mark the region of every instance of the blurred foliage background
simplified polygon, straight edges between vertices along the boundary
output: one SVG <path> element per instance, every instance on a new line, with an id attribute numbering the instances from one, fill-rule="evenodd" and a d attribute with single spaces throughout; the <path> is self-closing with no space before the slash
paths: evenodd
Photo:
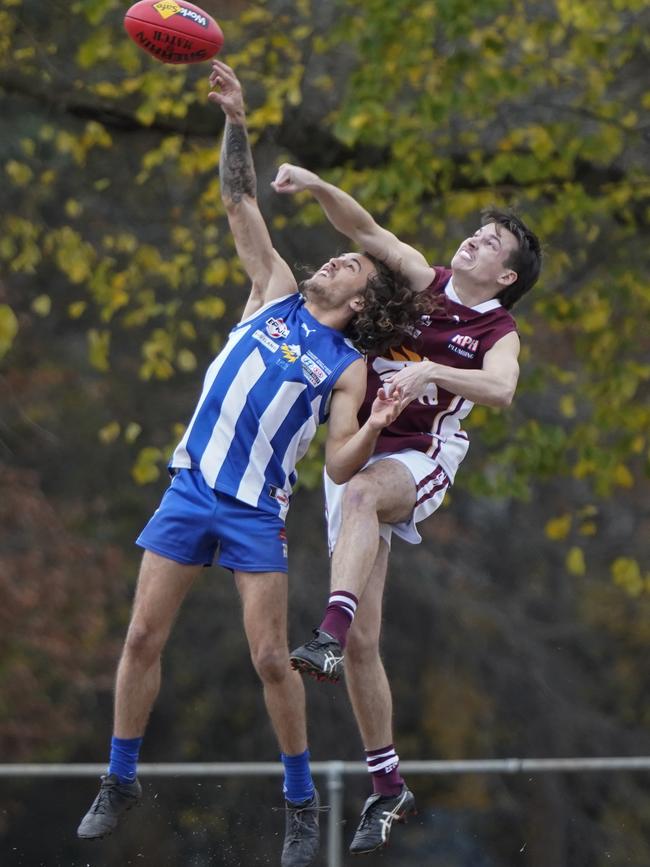
<path id="1" fill-rule="evenodd" d="M 225 32 L 223 55 L 245 84 L 261 205 L 280 253 L 299 271 L 347 247 L 309 198 L 275 199 L 268 185 L 283 159 L 303 164 L 350 191 L 385 225 L 441 265 L 476 226 L 481 207 L 498 203 L 518 210 L 543 239 L 546 257 L 541 283 L 517 310 L 523 345 L 521 382 L 515 405 L 505 413 L 477 407 L 468 422 L 473 445 L 447 506 L 425 525 L 423 546 L 394 545 L 384 649 L 395 692 L 397 745 L 402 759 L 649 754 L 650 470 L 650 0 L 476 0 L 366 0 L 362 2 L 202 0 Z M 103 761 L 109 736 L 112 677 L 139 563 L 133 540 L 165 490 L 165 462 L 194 407 L 204 370 L 236 320 L 248 290 L 220 203 L 218 167 L 222 114 L 207 102 L 209 65 L 165 67 L 134 47 L 121 26 L 127 4 L 113 0 L 0 0 L 1 189 L 0 232 L 0 660 L 0 741 L 4 761 Z M 642 774 L 414 780 L 423 816 L 381 862 L 453 867 L 557 867 L 646 866 L 650 861 L 650 787 Z M 142 755 L 147 761 L 270 760 L 277 754 L 242 635 L 237 599 L 228 573 L 210 569 L 187 603 L 166 656 L 166 678 Z M 278 785 L 244 780 L 222 786 L 160 785 L 161 798 L 132 832 L 93 851 L 93 864 L 275 864 L 282 816 L 247 814 L 251 796 L 272 804 Z M 3 784 L 0 835 L 8 864 L 87 865 L 89 851 L 76 848 L 73 831 L 92 794 L 87 784 L 66 784 L 74 799 L 51 809 L 62 784 Z M 302 466 L 299 506 L 290 515 L 292 644 L 319 618 L 328 583 L 316 445 Z M 344 694 L 309 687 L 313 758 L 359 759 L 363 753 Z M 368 782 L 349 783 L 349 822 L 353 825 Z M 32 834 L 35 814 L 44 833 Z"/>

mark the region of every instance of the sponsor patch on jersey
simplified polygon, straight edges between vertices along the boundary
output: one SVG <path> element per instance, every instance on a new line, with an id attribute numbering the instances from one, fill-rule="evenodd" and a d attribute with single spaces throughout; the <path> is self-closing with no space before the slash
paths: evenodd
<path id="1" fill-rule="evenodd" d="M 281 338 L 286 338 L 289 334 L 289 329 L 285 322 L 282 318 L 272 317 L 266 320 L 266 330 L 270 337 L 278 339 Z"/>
<path id="2" fill-rule="evenodd" d="M 301 350 L 300 345 L 283 343 L 280 347 L 280 349 L 284 358 L 287 362 L 292 363 L 296 362 L 300 356 Z"/>
<path id="3" fill-rule="evenodd" d="M 331 372 L 330 368 L 320 359 L 311 352 L 307 352 L 301 356 L 301 364 L 305 375 L 309 383 L 313 386 L 318 386 L 324 381 Z"/>
<path id="4" fill-rule="evenodd" d="M 258 329 L 252 334 L 253 338 L 260 342 L 268 349 L 272 352 L 277 352 L 279 348 L 277 344 L 266 334 L 262 331 Z"/>
<path id="5" fill-rule="evenodd" d="M 287 492 L 280 488 L 273 486 L 269 486 L 269 495 L 283 506 L 288 507 L 290 501 L 290 497 Z"/>
<path id="6" fill-rule="evenodd" d="M 479 344 L 479 340 L 468 335 L 463 335 L 459 333 L 453 337 L 448 345 L 449 349 L 457 354 L 472 360 L 478 350 Z"/>
<path id="7" fill-rule="evenodd" d="M 420 318 L 420 322 L 422 322 L 422 324 L 426 326 L 430 326 L 431 324 L 431 316 L 428 314 L 423 314 Z"/>

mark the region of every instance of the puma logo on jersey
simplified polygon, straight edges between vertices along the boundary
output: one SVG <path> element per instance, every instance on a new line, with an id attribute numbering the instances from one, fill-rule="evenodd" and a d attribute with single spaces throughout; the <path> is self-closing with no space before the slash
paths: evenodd
<path id="1" fill-rule="evenodd" d="M 306 337 L 309 337 L 310 333 L 315 333 L 316 329 L 315 328 L 311 328 L 311 329 L 303 322 L 301 325 L 301 327 L 304 332 Z"/>

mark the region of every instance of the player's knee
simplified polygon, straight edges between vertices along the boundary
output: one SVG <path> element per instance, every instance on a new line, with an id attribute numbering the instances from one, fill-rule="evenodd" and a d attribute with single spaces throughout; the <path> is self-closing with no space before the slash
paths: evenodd
<path id="1" fill-rule="evenodd" d="M 263 683 L 272 684 L 281 682 L 287 675 L 290 670 L 288 650 L 275 648 L 261 648 L 252 652 L 252 658 L 253 664 L 259 676 Z"/>
<path id="2" fill-rule="evenodd" d="M 124 646 L 124 655 L 145 663 L 150 662 L 158 657 L 162 651 L 164 642 L 159 631 L 155 629 L 149 624 L 142 622 L 132 622 L 128 630 Z"/>
<path id="3" fill-rule="evenodd" d="M 376 511 L 377 507 L 377 496 L 375 486 L 373 482 L 360 473 L 348 482 L 346 488 L 343 498 L 343 509 L 346 511 L 354 510 L 355 512 L 364 511 Z"/>
<path id="4" fill-rule="evenodd" d="M 361 668 L 374 662 L 379 657 L 379 643 L 378 636 L 374 630 L 358 628 L 356 623 L 349 634 L 345 652 L 346 667 L 350 667 Z"/>

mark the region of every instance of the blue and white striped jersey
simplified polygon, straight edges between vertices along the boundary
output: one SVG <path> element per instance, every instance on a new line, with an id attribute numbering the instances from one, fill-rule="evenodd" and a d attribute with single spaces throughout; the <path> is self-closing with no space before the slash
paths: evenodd
<path id="1" fill-rule="evenodd" d="M 199 402 L 185 434 L 173 453 L 169 467 L 198 469 L 211 487 L 265 511 L 284 516 L 288 509 L 291 492 L 297 478 L 295 466 L 304 455 L 319 425 L 326 421 L 332 389 L 346 367 L 361 356 L 340 332 L 318 322 L 306 309 L 303 297 L 295 293 L 272 302 L 233 328 L 226 345 L 208 368 Z"/>

